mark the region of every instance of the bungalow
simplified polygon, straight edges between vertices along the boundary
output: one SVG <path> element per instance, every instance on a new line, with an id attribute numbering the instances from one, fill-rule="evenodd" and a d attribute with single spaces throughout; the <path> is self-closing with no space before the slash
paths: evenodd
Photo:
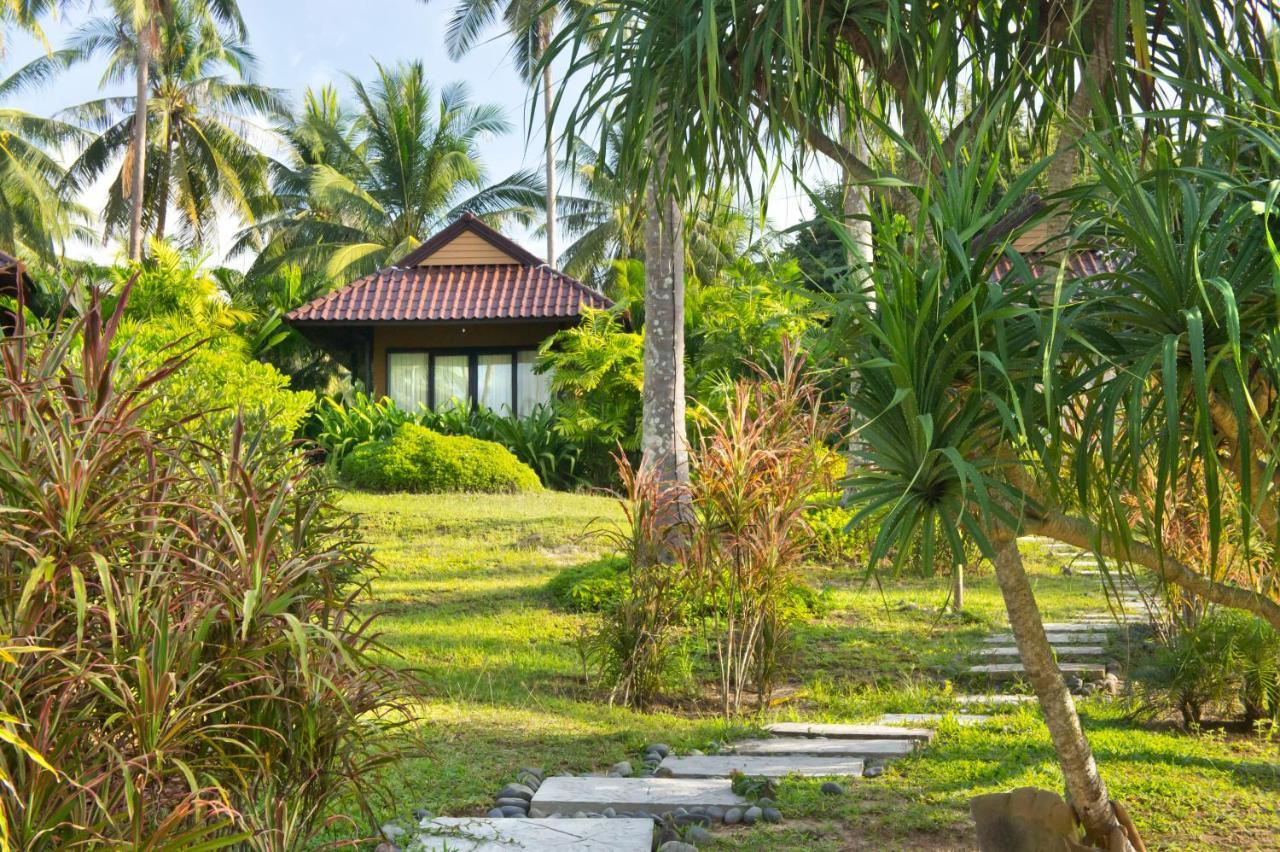
<path id="1" fill-rule="evenodd" d="M 285 321 L 346 365 L 378 397 L 389 396 L 402 410 L 415 411 L 420 405 L 436 409 L 463 403 L 523 415 L 550 398 L 549 377 L 532 372 L 538 346 L 551 335 L 576 323 L 584 307 L 608 308 L 610 300 L 559 271 L 467 212 L 398 262 L 291 311 Z"/>

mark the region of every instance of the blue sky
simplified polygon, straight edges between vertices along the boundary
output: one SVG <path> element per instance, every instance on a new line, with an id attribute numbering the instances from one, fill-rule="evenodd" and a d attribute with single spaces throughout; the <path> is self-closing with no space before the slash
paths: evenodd
<path id="1" fill-rule="evenodd" d="M 368 79 L 377 60 L 387 65 L 405 59 L 419 59 L 436 85 L 459 80 L 467 82 L 474 100 L 500 104 L 506 109 L 514 130 L 505 136 L 488 141 L 481 150 L 491 178 L 497 178 L 522 168 L 541 165 L 540 130 L 528 141 L 529 92 L 514 70 L 507 43 L 498 30 L 460 61 L 451 61 L 444 47 L 444 36 L 453 0 L 368 0 L 363 4 L 325 0 L 239 0 L 248 27 L 251 45 L 260 60 L 260 81 L 286 91 L 296 101 L 305 88 L 331 83 L 346 93 L 346 74 Z M 69 72 L 45 90 L 18 98 L 6 105 L 44 115 L 97 96 L 100 68 L 85 66 Z M 770 219 L 777 226 L 797 222 L 804 209 L 797 188 L 780 186 L 771 196 Z M 44 47 L 27 35 L 10 33 L 2 66 L 9 71 L 38 56 Z M 48 40 L 55 48 L 86 16 L 81 12 L 45 24 Z M 541 256 L 546 245 L 530 234 L 510 233 Z M 72 252 L 108 258 L 112 250 L 85 246 Z M 230 222 L 219 235 L 224 243 L 230 236 Z M 101 204 L 91 193 L 88 202 L 96 208 Z"/>

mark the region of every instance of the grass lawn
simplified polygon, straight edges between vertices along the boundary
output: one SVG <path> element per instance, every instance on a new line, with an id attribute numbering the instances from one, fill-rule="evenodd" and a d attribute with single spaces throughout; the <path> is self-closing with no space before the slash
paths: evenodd
<path id="1" fill-rule="evenodd" d="M 561 494 L 522 496 L 376 496 L 351 494 L 344 505 L 358 515 L 384 569 L 373 587 L 386 641 L 410 665 L 421 670 L 431 696 L 422 708 L 421 741 L 426 754 L 401 766 L 390 780 L 402 817 L 419 806 L 448 816 L 484 814 L 494 793 L 521 765 L 573 772 L 600 771 L 656 740 L 687 749 L 746 732 L 724 729 L 708 703 L 678 694 L 665 712 L 643 714 L 608 705 L 602 690 L 584 680 L 576 638 L 591 618 L 555 610 L 543 587 L 559 569 L 597 557 L 603 545 L 585 533 L 620 517 L 616 505 L 606 498 Z M 966 653 L 1003 620 L 1002 602 L 991 574 L 977 572 L 968 584 L 967 618 L 938 617 L 936 609 L 946 598 L 946 580 L 885 579 L 882 588 L 856 574 L 814 566 L 812 584 L 831 589 L 834 605 L 829 615 L 799 629 L 787 700 L 770 709 L 764 718 L 867 722 L 881 713 L 953 708 L 947 690 L 970 691 L 968 684 L 956 683 Z M 786 781 L 779 802 L 787 819 L 780 825 L 718 832 L 720 848 L 784 850 L 973 849 L 966 802 L 973 794 L 1029 785 L 1061 789 L 1052 748 L 1034 708 L 1006 711 L 997 724 L 979 728 L 945 727 L 927 751 L 893 763 L 882 777 L 849 783 L 847 795 L 836 800 L 818 795 L 818 782 Z M 1280 766 L 1276 740 L 1217 734 L 1190 735 L 1131 721 L 1127 703 L 1085 700 L 1081 715 L 1111 791 L 1132 813 L 1151 849 L 1280 848 Z M 1065 577 L 1034 554 L 1029 562 L 1046 620 L 1063 620 L 1105 606 L 1089 579 Z"/>

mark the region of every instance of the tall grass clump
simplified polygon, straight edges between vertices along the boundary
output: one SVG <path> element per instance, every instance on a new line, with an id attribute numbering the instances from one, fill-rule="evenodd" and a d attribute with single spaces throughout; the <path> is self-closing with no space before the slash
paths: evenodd
<path id="1" fill-rule="evenodd" d="M 333 506 L 331 489 L 293 448 L 235 422 L 219 445 L 200 443 L 178 424 L 147 417 L 185 356 L 176 354 L 144 375 L 127 374 L 126 342 L 116 341 L 127 289 L 105 320 L 94 293 L 81 319 L 61 321 L 51 332 L 29 333 L 21 325 L 0 343 L 0 587 L 0 759 L 0 828 L 5 847 L 22 850 L 87 848 L 292 850 L 307 847 L 323 832 L 359 838 L 374 824 L 370 796 L 376 769 L 403 753 L 397 733 L 415 690 L 411 679 L 375 662 L 378 643 L 369 620 L 358 613 L 369 556 L 348 516 Z M 335 823 L 338 803 L 362 812 L 369 825 Z"/>
<path id="2" fill-rule="evenodd" d="M 740 713 L 747 690 L 753 686 L 762 705 L 770 698 L 797 609 L 790 605 L 812 537 L 805 518 L 819 492 L 832 484 L 825 442 L 837 433 L 842 420 L 823 400 L 818 386 L 806 372 L 804 359 L 788 348 L 775 376 L 761 369 L 755 378 L 739 380 L 729 391 L 722 414 L 709 414 L 691 457 L 691 500 L 695 516 L 681 556 L 710 605 L 703 607 L 704 630 L 715 656 L 723 712 L 728 715 Z"/>
<path id="3" fill-rule="evenodd" d="M 621 528 L 602 533 L 626 564 L 620 597 L 607 606 L 586 644 L 611 691 L 611 700 L 639 709 L 648 709 L 658 695 L 673 666 L 680 637 L 679 631 L 689 588 L 685 566 L 672 558 L 676 546 L 687 537 L 686 489 L 661 480 L 653 469 L 644 465 L 635 468 L 624 453 L 618 453 L 617 464 L 624 491 L 620 501 L 625 520 Z"/>

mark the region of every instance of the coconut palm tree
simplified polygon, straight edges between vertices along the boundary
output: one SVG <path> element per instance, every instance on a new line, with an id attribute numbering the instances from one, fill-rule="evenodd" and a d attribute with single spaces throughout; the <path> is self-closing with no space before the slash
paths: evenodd
<path id="1" fill-rule="evenodd" d="M 549 45 L 560 6 L 571 5 L 564 0 L 549 3 L 544 0 L 456 0 L 446 35 L 446 43 L 451 59 L 457 60 L 474 47 L 483 33 L 501 20 L 501 25 L 512 41 L 516 67 L 522 78 L 531 85 L 540 78 L 544 126 L 544 173 L 546 220 L 544 230 L 547 243 L 547 262 L 557 264 L 557 215 L 556 155 L 552 117 L 553 85 L 550 65 L 539 66 L 539 60 Z"/>
<path id="2" fill-rule="evenodd" d="M 542 208 L 544 188 L 535 172 L 519 171 L 495 183 L 488 182 L 478 144 L 510 128 L 499 106 L 472 104 L 465 86 L 456 83 L 435 92 L 426 81 L 423 66 L 416 62 L 389 68 L 380 65 L 372 85 L 351 79 L 355 100 L 352 110 L 339 105 L 332 92 L 307 93 L 301 115 L 286 120 L 281 130 L 289 149 L 285 161 L 273 166 L 273 186 L 282 203 L 279 209 L 240 235 L 238 250 L 261 249 L 253 268 L 264 272 L 286 263 L 297 263 L 305 270 L 318 270 L 335 283 L 371 271 L 397 259 L 466 210 L 496 225 L 508 219 L 531 225 Z"/>
<path id="3" fill-rule="evenodd" d="M 146 204 L 147 164 L 150 131 L 148 118 L 151 68 L 159 43 L 161 19 L 171 17 L 175 9 L 180 7 L 187 11 L 197 11 L 232 27 L 238 37 L 243 38 L 245 34 L 244 22 L 239 12 L 237 0 L 111 0 L 121 27 L 134 32 L 133 66 L 135 85 L 129 188 L 130 197 L 129 242 L 129 258 L 136 261 L 142 257 L 144 238 L 144 211 Z"/>
<path id="4" fill-rule="evenodd" d="M 9 108 L 0 108 L 0 247 L 23 258 L 53 261 L 64 241 L 73 236 L 85 236 L 86 211 L 59 190 L 66 173 L 55 156 L 59 147 L 83 143 L 88 134 L 74 125 Z M 56 63 L 40 58 L 0 81 L 0 102 L 17 93 L 45 83 L 59 68 Z"/>
<path id="5" fill-rule="evenodd" d="M 101 134 L 84 149 L 69 169 L 68 189 L 81 190 L 112 169 L 116 170 L 103 214 L 104 238 L 128 228 L 132 245 L 134 210 L 141 209 L 144 230 L 160 240 L 167 236 L 170 209 L 178 212 L 184 241 L 199 246 L 210 240 L 220 207 L 251 218 L 251 199 L 262 194 L 258 188 L 266 178 L 266 160 L 251 140 L 254 130 L 248 117 L 255 113 L 278 113 L 285 109 L 281 94 L 256 82 L 256 58 L 241 39 L 194 5 L 175 4 L 157 27 L 157 51 L 149 61 L 146 145 L 139 149 L 133 133 L 139 111 L 136 97 L 106 97 L 72 107 L 65 114 Z M 104 17 L 89 20 L 76 31 L 58 57 L 70 65 L 105 55 L 104 86 L 131 78 L 146 51 L 145 41 L 126 18 Z M 146 161 L 141 208 L 134 204 L 136 152 L 141 150 Z"/>

